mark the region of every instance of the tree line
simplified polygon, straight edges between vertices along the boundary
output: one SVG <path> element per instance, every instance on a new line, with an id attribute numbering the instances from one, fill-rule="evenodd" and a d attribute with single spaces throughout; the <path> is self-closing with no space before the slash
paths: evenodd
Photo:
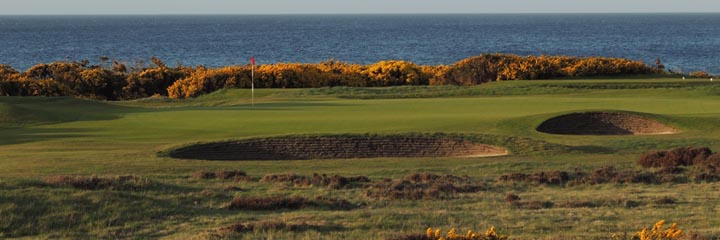
<path id="1" fill-rule="evenodd" d="M 486 54 L 459 61 L 451 65 L 422 66 L 408 61 L 383 61 L 367 65 L 355 64 L 331 60 L 313 64 L 297 63 L 280 63 L 257 66 L 255 70 L 255 86 L 261 88 L 308 88 L 341 86 L 364 87 L 377 87 L 407 85 L 456 85 L 471 86 L 493 81 L 516 80 L 529 80 L 649 74 L 664 72 L 662 68 L 647 65 L 642 62 L 618 58 L 554 56 L 521 56 L 505 54 Z M 0 96 L 71 96 L 107 100 L 123 100 L 143 98 L 153 96 L 166 96 L 172 98 L 192 98 L 224 88 L 249 88 L 251 83 L 251 65 L 241 65 L 216 68 L 181 66 L 169 67 L 154 56 L 150 66 L 128 68 L 123 64 L 115 61 L 111 64 L 91 65 L 86 62 L 57 62 L 36 65 L 22 73 L 6 65 L 0 65 Z"/>

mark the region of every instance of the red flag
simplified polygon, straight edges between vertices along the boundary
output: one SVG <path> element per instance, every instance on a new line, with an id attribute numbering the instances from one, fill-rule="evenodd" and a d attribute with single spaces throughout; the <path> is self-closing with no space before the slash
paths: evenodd
<path id="1" fill-rule="evenodd" d="M 250 59 L 252 65 L 256 65 L 255 59 L 253 55 Z"/>

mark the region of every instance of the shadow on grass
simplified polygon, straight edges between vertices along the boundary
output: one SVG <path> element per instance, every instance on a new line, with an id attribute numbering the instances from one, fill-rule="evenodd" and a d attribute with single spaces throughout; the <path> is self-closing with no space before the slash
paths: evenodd
<path id="1" fill-rule="evenodd" d="M 69 138 L 73 138 L 89 136 L 88 134 L 89 130 L 76 128 L 4 128 L 0 128 L 0 145 L 9 145 L 26 143 L 50 140 Z"/>
<path id="2" fill-rule="evenodd" d="M 89 130 L 72 128 L 4 128 L 0 128 L 0 142 L 0 146 L 26 143 L 50 140 L 68 138 L 86 137 L 91 135 L 88 134 Z"/>

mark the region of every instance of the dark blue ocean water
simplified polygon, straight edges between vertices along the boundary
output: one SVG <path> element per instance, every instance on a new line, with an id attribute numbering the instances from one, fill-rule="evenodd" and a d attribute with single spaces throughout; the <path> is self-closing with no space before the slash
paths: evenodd
<path id="1" fill-rule="evenodd" d="M 485 53 L 511 53 L 523 55 L 555 54 L 585 56 L 606 56 L 630 58 L 652 63 L 658 57 L 671 69 L 682 71 L 703 70 L 720 74 L 720 14 L 533 14 L 527 15 L 284 15 L 244 16 L 0 16 L 0 63 L 24 70 L 37 63 L 61 60 L 90 60 L 94 63 L 102 55 L 130 63 L 156 56 L 171 64 L 216 66 L 247 63 L 249 56 L 254 55 L 260 63 L 289 62 L 317 62 L 330 59 L 360 63 L 370 63 L 382 60 L 397 59 L 412 61 L 421 64 L 450 64 L 464 58 Z"/>

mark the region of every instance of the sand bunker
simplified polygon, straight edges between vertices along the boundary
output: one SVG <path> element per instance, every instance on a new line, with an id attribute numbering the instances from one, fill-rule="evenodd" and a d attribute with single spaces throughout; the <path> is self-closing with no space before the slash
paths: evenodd
<path id="1" fill-rule="evenodd" d="M 584 113 L 573 113 L 552 118 L 544 122 L 537 127 L 537 131 L 552 134 L 583 135 L 640 135 L 667 134 L 678 133 L 677 129 L 646 117 L 627 113 L 613 112 L 586 112 Z"/>
<path id="2" fill-rule="evenodd" d="M 494 146 L 474 143 L 460 139 L 425 137 L 387 136 L 292 136 L 293 137 L 257 139 L 198 144 L 180 148 L 172 151 L 169 155 L 174 158 L 208 160 L 286 160 L 319 159 L 370 158 L 397 157 L 473 157 L 496 156 L 509 154 L 506 149 Z"/>

